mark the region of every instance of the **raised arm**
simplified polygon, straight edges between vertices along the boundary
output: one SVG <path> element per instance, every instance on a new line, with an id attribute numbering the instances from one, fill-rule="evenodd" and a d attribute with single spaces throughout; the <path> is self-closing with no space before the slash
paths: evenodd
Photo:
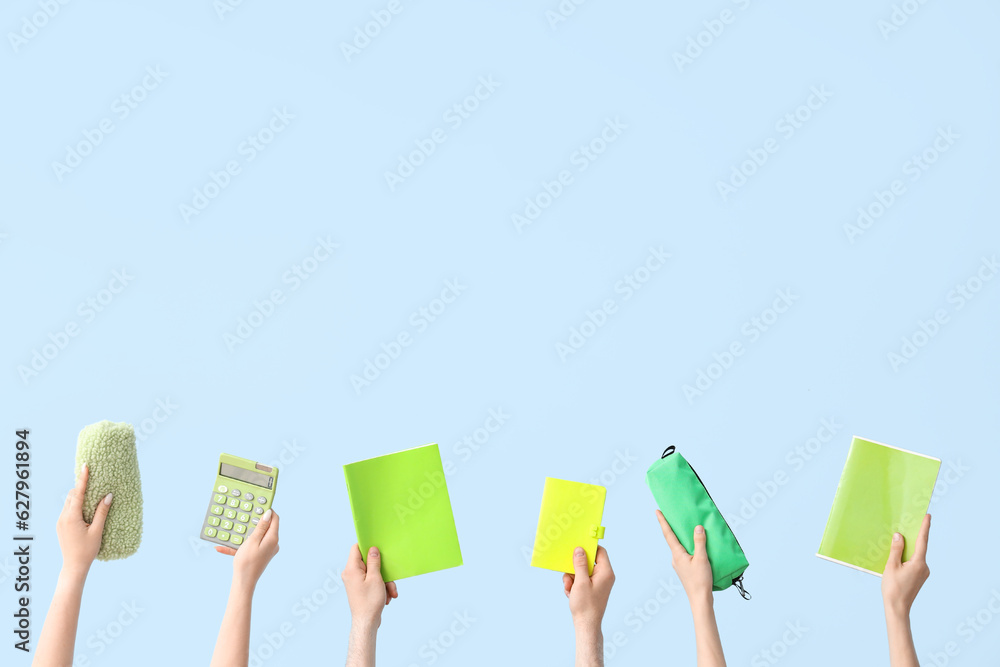
<path id="1" fill-rule="evenodd" d="M 900 533 L 894 534 L 889 556 L 882 578 L 882 590 L 887 628 L 891 667 L 919 667 L 910 625 L 910 610 L 920 589 L 929 576 L 930 572 L 926 562 L 926 556 L 931 520 L 931 515 L 927 514 L 924 518 L 917 540 L 913 556 L 909 561 L 903 562 L 904 538 Z"/>
<path id="2" fill-rule="evenodd" d="M 63 558 L 63 562 L 52 601 L 47 614 L 32 663 L 34 667 L 70 667 L 72 663 L 83 590 L 89 569 L 100 549 L 104 525 L 112 500 L 112 495 L 108 494 L 97 507 L 91 525 L 83 520 L 83 500 L 89 478 L 89 467 L 85 465 L 81 471 L 74 488 L 68 494 L 57 524 L 57 534 Z"/>
<path id="3" fill-rule="evenodd" d="M 352 618 L 348 648 L 347 667 L 374 667 L 375 663 L 377 630 L 380 626 L 382 611 L 398 594 L 395 582 L 384 583 L 381 573 L 381 555 L 377 547 L 373 546 L 369 549 L 367 565 L 362 557 L 359 546 L 355 543 L 349 554 L 348 562 L 342 574 Z"/>
<path id="4" fill-rule="evenodd" d="M 211 661 L 211 667 L 247 667 L 249 659 L 249 647 L 251 623 L 252 600 L 257 582 L 270 561 L 279 550 L 279 516 L 272 510 L 267 510 L 249 536 L 238 550 L 217 545 L 216 550 L 220 553 L 233 556 L 233 576 L 229 598 Z"/>
<path id="5" fill-rule="evenodd" d="M 607 552 L 604 547 L 598 546 L 596 555 L 593 576 L 589 576 L 589 567 L 585 550 L 578 546 L 574 551 L 573 561 L 575 574 L 563 574 L 564 592 L 568 598 L 575 629 L 576 645 L 575 667 L 604 667 L 604 654 L 602 622 L 615 578 Z"/>
<path id="6" fill-rule="evenodd" d="M 707 540 L 703 526 L 696 526 L 694 533 L 695 550 L 693 555 L 689 554 L 677 538 L 661 512 L 657 509 L 656 514 L 664 536 L 672 552 L 672 564 L 686 592 L 692 612 L 696 637 L 697 657 L 697 667 L 725 667 L 726 663 L 714 611 L 713 578 L 706 547 Z"/>

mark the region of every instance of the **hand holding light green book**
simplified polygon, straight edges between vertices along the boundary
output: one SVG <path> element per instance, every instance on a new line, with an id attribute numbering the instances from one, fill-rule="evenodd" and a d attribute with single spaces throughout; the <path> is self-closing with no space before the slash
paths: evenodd
<path id="1" fill-rule="evenodd" d="M 462 558 L 440 453 L 436 443 L 345 465 L 344 472 L 360 551 L 366 559 L 370 547 L 377 546 L 381 554 L 381 574 L 386 582 L 462 565 Z"/>
<path id="2" fill-rule="evenodd" d="M 940 466 L 938 459 L 854 436 L 818 552 L 819 557 L 880 576 L 886 565 L 894 532 L 902 533 L 905 541 L 903 562 L 912 557 L 924 516 L 927 511 Z"/>

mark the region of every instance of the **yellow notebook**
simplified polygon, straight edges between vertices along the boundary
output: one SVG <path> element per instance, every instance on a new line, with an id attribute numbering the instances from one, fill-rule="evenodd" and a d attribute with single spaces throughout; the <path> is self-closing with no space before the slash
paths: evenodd
<path id="1" fill-rule="evenodd" d="M 604 537 L 605 528 L 601 525 L 606 495 L 606 487 L 551 478 L 546 478 L 531 562 L 531 566 L 567 573 L 574 573 L 573 552 L 577 546 L 583 547 L 587 554 L 589 574 L 593 574 L 598 540 Z"/>

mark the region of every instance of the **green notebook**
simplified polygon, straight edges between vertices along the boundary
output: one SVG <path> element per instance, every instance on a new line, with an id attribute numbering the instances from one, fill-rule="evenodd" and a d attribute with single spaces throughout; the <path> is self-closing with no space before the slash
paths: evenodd
<path id="1" fill-rule="evenodd" d="M 381 568 L 383 579 L 388 582 L 462 565 L 462 557 L 438 445 L 432 444 L 345 465 L 344 471 L 359 547 L 365 560 L 370 546 L 377 546 L 381 553 Z"/>
<path id="2" fill-rule="evenodd" d="M 884 570 L 888 557 L 893 533 L 898 532 L 905 537 L 904 562 L 912 557 L 917 537 L 933 491 L 941 460 L 854 436 L 818 553 L 819 557 L 880 576 Z"/>

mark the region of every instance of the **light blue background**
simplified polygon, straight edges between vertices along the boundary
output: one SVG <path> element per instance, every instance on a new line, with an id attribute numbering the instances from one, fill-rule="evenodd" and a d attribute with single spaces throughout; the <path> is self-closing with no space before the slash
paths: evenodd
<path id="1" fill-rule="evenodd" d="M 671 442 L 693 463 L 731 521 L 778 470 L 789 478 L 737 532 L 750 560 L 747 603 L 733 589 L 715 596 L 719 623 L 730 665 L 770 664 L 758 654 L 781 640 L 787 622 L 808 627 L 782 664 L 887 664 L 878 579 L 814 557 L 852 433 L 937 456 L 964 472 L 938 487 L 930 551 L 931 576 L 912 616 L 921 660 L 954 641 L 961 650 L 948 664 L 984 665 L 1000 651 L 1000 618 L 968 639 L 958 626 L 1000 591 L 994 531 L 1000 281 L 992 280 L 959 311 L 947 296 L 1000 250 L 995 209 L 998 101 L 997 6 L 983 1 L 928 2 L 885 40 L 876 25 L 893 14 L 892 2 L 703 4 L 588 1 L 552 30 L 545 16 L 558 2 L 402 2 L 403 11 L 350 63 L 338 47 L 386 3 L 244 2 L 220 20 L 210 1 L 170 3 L 69 3 L 17 51 L 4 39 L 0 257 L 4 309 L 2 390 L 6 489 L 11 489 L 13 429 L 29 427 L 34 455 L 34 628 L 38 633 L 61 563 L 53 525 L 72 476 L 76 433 L 95 420 L 148 420 L 161 398 L 179 407 L 139 445 L 146 509 L 143 548 L 128 561 L 94 564 L 84 600 L 76 653 L 97 665 L 207 663 L 226 600 L 231 563 L 195 539 L 220 451 L 273 462 L 292 441 L 303 450 L 283 465 L 275 505 L 281 515 L 281 552 L 264 574 L 254 602 L 252 649 L 257 656 L 283 622 L 295 631 L 265 664 L 340 664 L 345 653 L 350 614 L 341 590 L 305 619 L 296 606 L 340 571 L 354 538 L 341 464 L 434 441 L 459 469 L 448 481 L 466 565 L 402 582 L 379 633 L 380 665 L 431 665 L 425 646 L 465 611 L 476 620 L 434 665 L 572 664 L 572 628 L 559 574 L 526 566 L 545 476 L 609 482 L 605 543 L 618 576 L 603 628 L 627 637 L 608 664 L 695 664 L 687 601 L 679 594 L 639 625 L 633 611 L 675 580 L 643 478 L 646 466 Z M 267 122 L 276 106 L 296 117 L 203 213 L 185 225 L 177 208 Z M 532 226 L 518 233 L 510 217 L 564 168 L 575 180 Z M 393 193 L 382 175 L 437 126 L 448 139 Z M 724 203 L 715 185 L 770 136 L 781 149 Z M 842 228 L 897 177 L 908 191 L 852 244 Z M 51 165 L 105 116 L 116 129 L 60 183 Z M 349 379 L 403 330 L 415 341 L 360 395 Z M 578 353 L 562 361 L 555 347 L 609 297 L 619 308 Z M 941 307 L 950 319 L 910 362 L 894 371 L 886 357 Z M 681 390 L 735 340 L 747 351 L 693 404 Z M 671 57 L 726 7 L 736 19 L 681 73 Z M 905 179 L 903 165 L 949 126 L 961 137 L 916 183 Z M 223 340 L 276 287 L 287 300 L 233 353 Z M 669 251 L 671 260 L 626 302 L 613 286 L 645 260 L 650 245 Z M 311 253 L 320 235 L 341 244 L 336 254 L 294 292 L 281 276 Z M 37 376 L 23 382 L 17 370 L 71 320 L 82 330 Z M 116 119 L 110 105 L 157 65 L 169 75 L 125 120 Z M 570 156 L 600 132 L 608 117 L 628 127 L 585 172 L 576 171 Z M 787 141 L 774 123 L 808 99 L 810 86 L 826 86 L 833 96 Z M 489 75 L 502 84 L 459 128 L 450 128 L 441 116 Z M 468 288 L 419 335 L 409 317 L 455 278 Z M 124 267 L 135 279 L 90 323 L 76 311 Z M 780 288 L 798 298 L 755 343 L 740 328 L 770 305 Z M 453 447 L 485 422 L 492 407 L 512 416 L 468 461 Z M 785 456 L 817 433 L 824 418 L 841 424 L 835 437 L 797 471 Z M 98 656 L 95 637 L 133 600 L 144 611 Z M 2 11 L 5 35 L 39 10 L 35 1 L 15 0 Z M 4 569 L 2 608 L 13 610 L 11 571 Z M 30 662 L 7 645 L 3 664 Z M 636 460 L 609 473 L 620 452 Z"/>

